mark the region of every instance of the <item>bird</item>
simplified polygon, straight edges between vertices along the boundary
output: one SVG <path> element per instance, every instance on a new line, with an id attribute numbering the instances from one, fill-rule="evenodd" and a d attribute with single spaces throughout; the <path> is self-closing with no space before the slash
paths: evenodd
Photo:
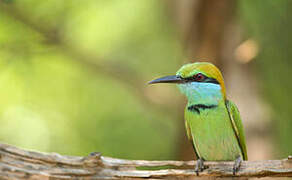
<path id="1" fill-rule="evenodd" d="M 181 93 L 185 95 L 187 99 L 187 103 L 184 114 L 185 124 L 188 138 L 192 144 L 197 158 L 195 169 L 197 175 L 205 169 L 204 165 L 204 161 L 234 161 L 232 172 L 234 176 L 239 170 L 243 160 L 248 160 L 244 129 L 238 108 L 234 103 L 226 98 L 226 92 L 223 77 L 219 69 L 211 63 L 207 62 L 196 62 L 183 65 L 176 73 L 175 75 L 165 76 L 148 82 L 148 84 L 165 83 L 176 83 Z"/>

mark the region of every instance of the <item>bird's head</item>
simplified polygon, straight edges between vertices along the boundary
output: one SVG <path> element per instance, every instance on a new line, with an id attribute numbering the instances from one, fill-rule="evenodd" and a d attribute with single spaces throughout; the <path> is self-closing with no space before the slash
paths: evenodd
<path id="1" fill-rule="evenodd" d="M 226 96 L 224 82 L 223 77 L 219 69 L 214 65 L 210 63 L 206 62 L 197 62 L 193 63 L 184 65 L 177 71 L 176 75 L 167 76 L 150 81 L 149 84 L 160 83 L 174 83 L 178 84 L 178 85 L 181 90 L 188 98 L 193 97 L 193 94 L 197 94 L 197 96 L 202 97 L 213 96 L 220 93 L 225 100 Z"/>

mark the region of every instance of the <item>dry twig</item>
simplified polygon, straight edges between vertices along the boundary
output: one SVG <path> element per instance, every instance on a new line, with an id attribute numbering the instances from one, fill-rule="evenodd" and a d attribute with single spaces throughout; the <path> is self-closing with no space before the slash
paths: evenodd
<path id="1" fill-rule="evenodd" d="M 0 179 L 86 179 L 143 179 L 147 178 L 151 179 L 178 178 L 189 178 L 196 177 L 194 170 L 195 161 L 157 161 L 135 160 L 128 160 L 112 158 L 103 156 L 99 153 L 91 153 L 88 157 L 69 156 L 65 156 L 54 153 L 49 154 L 24 150 L 5 144 L 0 144 Z M 235 175 L 238 177 L 292 177 L 292 157 L 287 158 L 289 159 L 243 162 L 240 171 Z M 232 177 L 232 168 L 233 162 L 206 162 L 207 169 L 200 173 L 200 176 L 205 177 Z"/>

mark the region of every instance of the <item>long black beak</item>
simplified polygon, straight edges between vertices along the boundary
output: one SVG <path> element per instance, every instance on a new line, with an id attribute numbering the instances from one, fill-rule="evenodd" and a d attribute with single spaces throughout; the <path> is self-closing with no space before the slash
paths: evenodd
<path id="1" fill-rule="evenodd" d="M 148 83 L 148 84 L 163 83 L 182 83 L 183 81 L 184 80 L 180 77 L 175 75 L 170 75 L 172 76 L 167 76 L 156 79 L 149 82 Z"/>

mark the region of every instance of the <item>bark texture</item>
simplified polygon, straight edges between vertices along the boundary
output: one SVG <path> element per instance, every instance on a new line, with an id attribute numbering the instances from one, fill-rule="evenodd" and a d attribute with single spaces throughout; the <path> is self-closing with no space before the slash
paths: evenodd
<path id="1" fill-rule="evenodd" d="M 157 179 L 172 178 L 170 179 L 186 178 L 191 179 L 197 177 L 194 169 L 195 161 L 159 161 L 131 160 L 119 159 L 103 156 L 99 153 L 92 153 L 86 157 L 70 156 L 62 155 L 55 153 L 45 153 L 23 150 L 13 146 L 4 144 L 0 144 L 0 179 L 143 179 L 147 178 L 152 179 Z M 255 161 L 243 162 L 239 172 L 234 176 L 241 177 L 292 177 L 292 155 L 287 158 L 289 159 L 277 160 Z M 200 173 L 199 177 L 233 177 L 232 170 L 233 162 L 205 162 L 207 169 Z"/>

